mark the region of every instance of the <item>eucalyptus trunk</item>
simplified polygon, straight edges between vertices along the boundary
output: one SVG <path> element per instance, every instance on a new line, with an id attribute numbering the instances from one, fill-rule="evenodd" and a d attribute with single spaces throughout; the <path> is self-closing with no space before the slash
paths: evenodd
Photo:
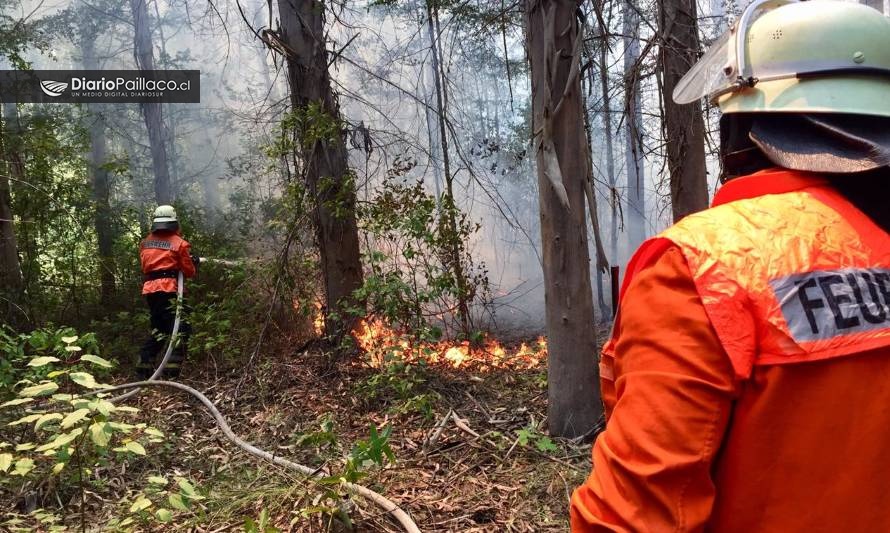
<path id="1" fill-rule="evenodd" d="M 155 199 L 158 204 L 169 204 L 175 201 L 171 183 L 166 144 L 162 105 L 158 102 L 148 102 L 140 104 L 143 117 L 148 133 L 152 164 L 154 183 Z M 146 0 L 130 0 L 135 29 L 134 40 L 134 46 L 137 68 L 141 71 L 155 70 L 152 36 Z"/>
<path id="2" fill-rule="evenodd" d="M 586 434 L 601 416 L 601 408 L 596 360 L 596 345 L 586 226 L 584 183 L 588 174 L 579 73 L 582 36 L 576 16 L 580 4 L 577 0 L 525 0 L 526 48 L 530 63 L 534 142 L 537 165 L 545 290 L 545 303 L 548 340 L 548 423 L 551 434 L 570 437 Z"/>
<path id="3" fill-rule="evenodd" d="M 628 186 L 627 209 L 627 219 L 629 250 L 634 251 L 646 237 L 645 223 L 646 219 L 644 186 L 645 182 L 644 161 L 642 154 L 642 107 L 640 89 L 640 68 L 638 64 L 640 56 L 640 45 L 639 34 L 640 18 L 635 0 L 625 0 L 623 7 L 623 24 L 625 103 L 625 142 L 625 161 Z"/>
<path id="4" fill-rule="evenodd" d="M 663 129 L 667 147 L 667 166 L 669 172 L 673 218 L 675 222 L 692 213 L 707 208 L 708 204 L 704 139 L 704 123 L 700 102 L 683 105 L 673 103 L 672 94 L 678 82 L 696 61 L 699 48 L 697 24 L 697 0 L 658 0 L 658 24 L 662 39 L 659 52 L 659 66 L 661 73 L 661 94 L 664 111 Z"/>
<path id="5" fill-rule="evenodd" d="M 354 301 L 354 291 L 362 286 L 363 276 L 355 211 L 356 199 L 354 176 L 348 166 L 348 154 L 343 132 L 331 138 L 310 138 L 304 131 L 299 140 L 298 155 L 309 190 L 314 200 L 314 217 L 326 298 L 325 317 L 326 333 L 337 341 L 351 330 L 357 317 L 349 317 L 348 309 L 360 303 Z M 325 4 L 317 0 L 305 0 L 298 2 L 279 0 L 280 36 L 285 47 L 291 102 L 295 113 L 305 113 L 313 106 L 317 106 L 328 120 L 334 121 L 338 126 L 342 123 L 339 106 L 331 87 L 324 27 Z"/>
<path id="6" fill-rule="evenodd" d="M 106 125 L 102 104 L 88 103 L 90 150 L 88 157 L 93 196 L 96 208 L 94 219 L 94 226 L 97 237 L 99 264 L 100 294 L 102 303 L 106 305 L 110 304 L 116 291 L 115 268 L 113 249 L 114 235 L 110 204 L 110 189 L 109 172 L 105 165 L 107 157 Z M 100 67 L 95 48 L 96 34 L 82 36 L 81 45 L 84 69 L 99 71 Z"/>

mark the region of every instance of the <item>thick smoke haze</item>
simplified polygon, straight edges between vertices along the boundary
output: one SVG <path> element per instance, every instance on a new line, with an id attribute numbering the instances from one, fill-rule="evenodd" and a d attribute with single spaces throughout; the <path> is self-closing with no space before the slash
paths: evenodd
<path id="1" fill-rule="evenodd" d="M 542 331 L 544 318 L 536 173 L 529 121 L 530 91 L 520 20 L 479 26 L 479 31 L 468 35 L 465 25 L 452 24 L 455 14 L 443 13 L 440 26 L 430 33 L 424 4 L 411 0 L 386 6 L 365 2 L 331 5 L 329 45 L 334 60 L 330 70 L 348 128 L 351 165 L 357 175 L 360 200 L 368 200 L 397 159 L 416 163 L 404 177 L 421 181 L 431 194 L 441 193 L 445 164 L 431 58 L 431 33 L 441 51 L 448 156 L 458 204 L 479 227 L 471 242 L 472 257 L 486 267 L 496 310 L 493 325 L 503 330 Z M 277 29 L 276 5 L 254 0 L 217 2 L 158 0 L 149 2 L 156 68 L 201 70 L 201 103 L 165 105 L 173 183 L 178 197 L 202 207 L 202 215 L 223 222 L 236 206 L 233 197 L 273 198 L 277 196 L 275 164 L 263 154 L 263 147 L 275 141 L 276 128 L 288 110 L 286 74 L 280 56 L 273 54 L 255 34 Z M 657 82 L 651 72 L 654 60 L 651 54 L 636 64 L 641 49 L 654 34 L 647 21 L 640 22 L 637 39 L 622 39 L 622 4 L 604 15 L 614 35 L 604 56 L 610 114 L 605 113 L 601 66 L 593 60 L 583 78 L 591 141 L 593 172 L 602 236 L 608 263 L 623 266 L 642 237 L 631 238 L 628 228 L 641 227 L 642 236 L 651 236 L 669 224 L 670 210 L 662 146 L 665 134 L 661 130 Z M 7 13 L 11 18 L 49 17 L 70 9 L 84 17 L 105 20 L 94 44 L 101 69 L 135 69 L 132 18 L 128 2 L 76 0 L 51 3 L 29 0 Z M 139 186 L 133 175 L 150 172 L 149 147 L 137 104 L 107 104 L 101 110 L 107 122 L 110 158 L 127 162 L 127 170 L 116 176 L 115 196 L 137 195 Z M 44 34 L 42 52 L 30 51 L 26 58 L 34 69 L 84 69 L 83 45 L 62 29 Z M 643 73 L 639 87 L 637 147 L 643 212 L 629 203 L 628 167 L 633 141 L 627 132 L 624 72 L 639 65 Z M 609 275 L 600 277 L 602 297 L 594 287 L 594 298 L 609 303 Z M 602 40 L 589 31 L 588 39 L 592 55 Z M 724 5 L 713 5 L 714 18 L 723 21 Z M 593 236 L 590 232 L 591 274 L 595 282 Z M 605 319 L 611 313 L 606 307 L 596 306 Z"/>

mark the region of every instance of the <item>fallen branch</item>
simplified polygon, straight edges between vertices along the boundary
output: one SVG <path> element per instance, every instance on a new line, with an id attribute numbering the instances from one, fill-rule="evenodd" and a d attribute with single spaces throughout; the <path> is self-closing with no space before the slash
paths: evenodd
<path id="1" fill-rule="evenodd" d="M 437 423 L 431 435 L 424 444 L 422 448 L 424 455 L 428 454 L 430 449 L 436 443 L 442 432 L 449 418 L 451 418 L 453 410 L 449 409 L 445 416 Z"/>
<path id="2" fill-rule="evenodd" d="M 197 398 L 208 410 L 226 437 L 245 452 L 280 466 L 294 470 L 311 477 L 319 476 L 319 471 L 274 455 L 251 444 L 238 437 L 231 429 L 226 420 L 215 406 L 204 394 L 193 388 L 177 382 L 153 380 L 129 383 L 96 391 L 92 394 L 144 387 L 163 387 L 174 388 L 188 393 Z M 382 495 L 363 486 L 344 481 L 343 486 L 349 492 L 366 498 L 388 513 L 409 533 L 420 533 L 420 530 L 409 514 L 393 502 Z"/>

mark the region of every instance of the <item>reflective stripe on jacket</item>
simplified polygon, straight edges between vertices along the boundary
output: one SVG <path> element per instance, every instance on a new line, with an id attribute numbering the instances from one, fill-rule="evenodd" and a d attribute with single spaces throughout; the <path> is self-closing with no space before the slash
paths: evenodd
<path id="1" fill-rule="evenodd" d="M 190 244 L 175 232 L 153 232 L 140 242 L 140 260 L 143 274 L 167 270 L 180 270 L 187 279 L 195 275 L 195 268 L 190 255 Z M 157 292 L 176 292 L 177 280 L 173 278 L 161 278 L 143 282 L 142 295 Z"/>
<path id="2" fill-rule="evenodd" d="M 712 209 L 688 217 L 641 247 L 627 268 L 618 320 L 600 361 L 601 383 L 608 422 L 593 448 L 593 473 L 572 495 L 572 531 L 779 531 L 890 530 L 890 496 L 882 488 L 890 470 L 885 444 L 890 438 L 890 249 L 890 237 L 817 176 L 774 169 L 732 181 L 719 190 Z"/>

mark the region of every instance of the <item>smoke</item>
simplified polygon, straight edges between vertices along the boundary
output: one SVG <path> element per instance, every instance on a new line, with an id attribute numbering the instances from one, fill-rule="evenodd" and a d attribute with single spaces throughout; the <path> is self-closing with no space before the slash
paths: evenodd
<path id="1" fill-rule="evenodd" d="M 481 227 L 469 244 L 474 260 L 486 267 L 496 310 L 494 325 L 505 331 L 540 332 L 544 324 L 544 299 L 541 266 L 536 170 L 529 146 L 530 89 L 520 24 L 467 19 L 442 11 L 438 25 L 430 32 L 425 2 L 400 2 L 389 8 L 362 2 L 336 7 L 328 19 L 332 78 L 347 125 L 352 168 L 356 171 L 361 199 L 367 200 L 398 157 L 409 157 L 418 163 L 409 173 L 434 194 L 442 194 L 447 156 L 458 205 Z M 149 4 L 156 68 L 201 69 L 201 104 L 168 104 L 164 109 L 173 179 L 179 198 L 202 208 L 207 217 L 222 219 L 245 207 L 239 204 L 246 196 L 256 202 L 280 196 L 281 172 L 262 150 L 275 141 L 275 130 L 288 106 L 286 80 L 281 59 L 268 52 L 253 32 L 276 27 L 277 14 L 263 1 L 221 2 L 157 0 Z M 602 236 L 610 264 L 624 265 L 634 249 L 625 230 L 630 216 L 637 216 L 646 236 L 668 225 L 667 193 L 660 147 L 657 89 L 653 76 L 641 81 L 641 146 L 645 213 L 629 213 L 628 205 L 622 60 L 623 46 L 619 38 L 607 54 L 612 115 L 604 116 L 600 83 L 585 84 L 585 100 L 589 106 L 595 185 Z M 38 0 L 26 0 L 6 10 L 11 17 L 63 17 L 65 11 L 103 22 L 95 43 L 102 69 L 134 69 L 132 16 L 126 2 L 60 2 L 48 5 Z M 136 104 L 105 104 L 110 156 L 128 163 L 130 176 L 147 176 L 150 170 L 147 139 Z M 82 69 L 76 17 L 64 16 L 72 31 L 46 31 L 44 51 L 29 50 L 27 58 L 35 69 Z M 151 196 L 130 181 L 119 179 L 113 191 L 118 201 L 142 207 Z M 431 50 L 434 43 L 440 51 L 441 89 L 437 95 Z M 617 10 L 608 21 L 618 35 L 622 19 Z M 606 161 L 614 161 L 614 188 L 609 181 Z M 611 154 L 606 147 L 607 127 L 614 140 Z M 640 39 L 650 39 L 651 28 L 642 25 Z M 610 231 L 612 217 L 616 218 L 614 242 Z M 440 116 L 445 118 L 445 139 L 441 132 Z"/>

